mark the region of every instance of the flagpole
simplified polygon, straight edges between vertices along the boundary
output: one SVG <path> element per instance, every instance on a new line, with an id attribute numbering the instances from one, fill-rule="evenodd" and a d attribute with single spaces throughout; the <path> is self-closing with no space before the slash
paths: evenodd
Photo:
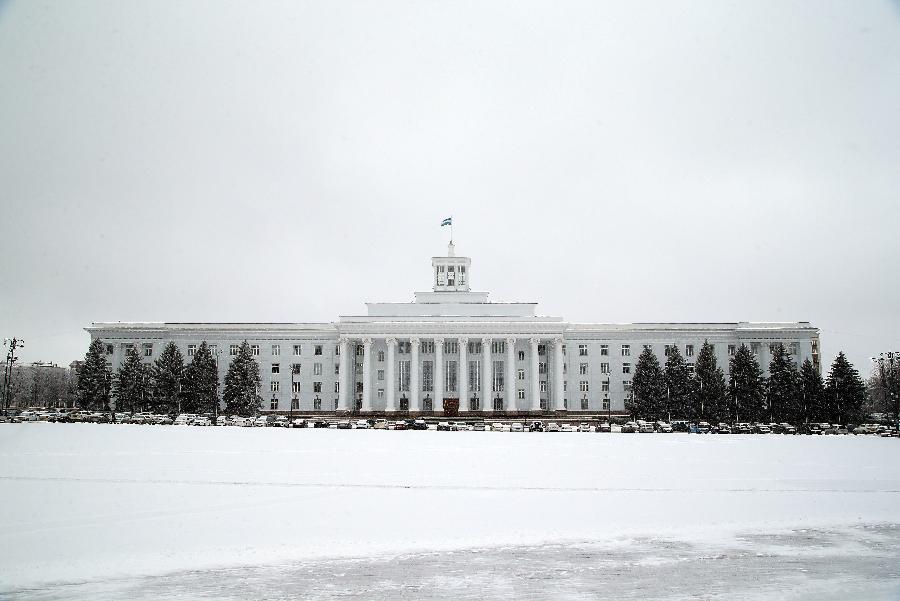
<path id="1" fill-rule="evenodd" d="M 451 214 L 450 220 L 450 224 L 451 238 L 450 242 L 452 245 L 453 241 L 453 233 L 452 220 L 452 216 Z"/>

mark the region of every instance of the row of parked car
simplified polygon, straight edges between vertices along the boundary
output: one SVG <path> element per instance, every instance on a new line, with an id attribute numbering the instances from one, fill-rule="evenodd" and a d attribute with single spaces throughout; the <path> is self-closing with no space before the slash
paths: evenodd
<path id="1" fill-rule="evenodd" d="M 857 435 L 898 436 L 897 429 L 881 424 L 848 425 L 821 423 L 802 424 L 798 427 L 788 423 L 721 423 L 714 425 L 704 421 L 694 422 L 675 420 L 671 422 L 638 420 L 628 422 L 620 426 L 609 422 L 585 422 L 577 423 L 536 420 L 503 422 L 499 421 L 443 421 L 429 423 L 422 419 L 389 420 L 385 419 L 332 420 L 324 419 L 310 420 L 270 414 L 251 417 L 221 415 L 216 418 L 208 415 L 184 413 L 173 418 L 169 415 L 140 412 L 135 414 L 115 413 L 115 423 L 163 425 L 307 428 L 410 430 L 534 432 L 611 432 L 634 433 L 666 433 L 679 432 L 705 434 L 766 434 Z M 27 410 L 5 417 L 0 416 L 0 421 L 26 422 L 93 423 L 110 423 L 113 419 L 109 413 L 100 412 L 63 410 Z"/>

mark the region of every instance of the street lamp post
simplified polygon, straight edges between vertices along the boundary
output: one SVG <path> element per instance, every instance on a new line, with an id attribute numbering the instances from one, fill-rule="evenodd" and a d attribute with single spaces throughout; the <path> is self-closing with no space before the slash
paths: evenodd
<path id="1" fill-rule="evenodd" d="M 218 424 L 219 397 L 218 393 L 219 387 L 219 355 L 220 351 L 217 346 L 215 351 L 216 383 L 216 389 L 214 402 L 213 407 L 213 420 L 214 426 Z"/>

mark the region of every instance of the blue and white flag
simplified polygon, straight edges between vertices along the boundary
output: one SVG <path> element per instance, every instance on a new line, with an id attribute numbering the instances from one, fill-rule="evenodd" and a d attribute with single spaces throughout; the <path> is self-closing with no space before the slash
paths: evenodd
<path id="1" fill-rule="evenodd" d="M 441 221 L 441 226 L 452 226 L 452 217 L 448 217 L 448 218 L 443 219 L 442 223 Z"/>

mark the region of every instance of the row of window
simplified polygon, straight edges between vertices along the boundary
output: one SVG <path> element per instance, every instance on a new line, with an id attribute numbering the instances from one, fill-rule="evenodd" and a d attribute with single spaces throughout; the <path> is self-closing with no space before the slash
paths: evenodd
<path id="1" fill-rule="evenodd" d="M 444 341 L 443 352 L 450 355 L 459 354 L 459 341 Z M 421 354 L 434 354 L 434 341 L 420 341 L 420 350 Z M 491 346 L 492 354 L 502 354 L 506 352 L 506 341 L 494 341 Z M 467 349 L 469 354 L 482 354 L 482 342 L 469 342 Z M 786 350 L 789 355 L 799 355 L 800 345 L 797 341 L 788 343 Z M 141 343 L 142 356 L 149 357 L 153 356 L 153 343 Z M 399 354 L 410 354 L 410 342 L 400 341 L 397 348 Z M 684 357 L 695 357 L 695 345 L 689 344 L 684 347 Z M 755 354 L 759 354 L 763 344 L 759 342 L 750 342 L 750 350 Z M 324 344 L 313 345 L 313 356 L 323 356 Z M 588 356 L 588 344 L 578 344 L 578 356 Z M 621 356 L 631 356 L 631 344 L 621 344 Z M 274 343 L 271 347 L 271 356 L 281 356 L 281 345 Z M 293 356 L 302 356 L 302 345 L 296 344 L 292 346 Z M 609 344 L 600 344 L 600 356 L 609 356 Z M 189 357 L 194 356 L 198 347 L 196 344 L 188 344 L 187 353 Z M 240 345 L 232 344 L 229 348 L 229 355 L 234 356 L 238 354 Z M 664 345 L 664 355 L 668 358 L 676 345 Z M 255 356 L 260 356 L 260 345 L 251 344 L 251 353 Z M 538 344 L 538 356 L 545 356 L 547 351 L 546 345 Z M 728 355 L 732 356 L 736 353 L 737 345 L 729 344 L 727 347 Z M 364 345 L 356 345 L 356 356 L 364 356 Z M 521 350 L 516 354 L 519 361 L 526 360 L 526 352 Z M 114 345 L 106 344 L 106 355 L 113 355 Z M 377 354 L 377 360 L 383 363 L 385 353 L 382 349 Z M 769 354 L 774 354 L 777 343 L 769 343 Z M 215 356 L 217 345 L 209 345 L 210 350 Z M 124 347 L 128 349 L 136 347 L 133 343 L 125 343 Z M 334 352 L 336 356 L 340 354 L 340 346 L 336 345 Z M 652 345 L 646 344 L 642 347 L 652 349 Z M 563 344 L 563 355 L 567 347 Z"/>

